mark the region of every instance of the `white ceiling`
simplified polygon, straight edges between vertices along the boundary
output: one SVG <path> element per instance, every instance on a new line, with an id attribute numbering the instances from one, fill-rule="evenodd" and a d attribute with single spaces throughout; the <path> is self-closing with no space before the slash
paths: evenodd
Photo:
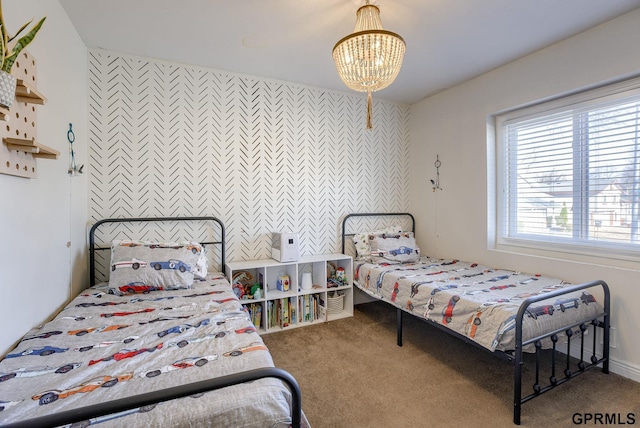
<path id="1" fill-rule="evenodd" d="M 87 47 L 102 49 L 337 90 L 348 91 L 337 75 L 331 53 L 336 42 L 353 31 L 356 10 L 365 0 L 59 0 Z M 412 104 L 429 95 L 450 87 L 639 7 L 640 0 L 378 0 L 370 2 L 380 7 L 383 28 L 400 34 L 408 44 L 403 67 L 395 82 L 374 96 L 392 101 Z"/>

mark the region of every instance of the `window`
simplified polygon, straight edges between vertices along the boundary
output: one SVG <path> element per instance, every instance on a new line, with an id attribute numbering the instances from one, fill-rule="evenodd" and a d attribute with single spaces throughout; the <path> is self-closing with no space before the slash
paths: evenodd
<path id="1" fill-rule="evenodd" d="M 640 257 L 640 79 L 635 79 L 501 114 L 496 117 L 497 145 L 497 243 L 601 255 Z"/>

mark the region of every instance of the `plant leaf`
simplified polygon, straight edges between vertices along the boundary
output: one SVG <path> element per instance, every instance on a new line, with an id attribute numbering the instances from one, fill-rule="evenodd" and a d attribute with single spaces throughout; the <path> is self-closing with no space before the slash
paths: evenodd
<path id="1" fill-rule="evenodd" d="M 8 41 L 9 42 L 13 41 L 14 39 L 20 35 L 25 28 L 33 22 L 33 20 L 31 20 L 23 25 L 15 34 L 15 35 L 9 38 Z"/>
<path id="2" fill-rule="evenodd" d="M 2 70 L 10 73 L 12 67 L 20 52 L 33 40 L 45 21 L 46 17 L 44 17 L 23 37 L 18 40 L 13 47 L 10 55 L 6 57 L 2 65 Z"/>
<path id="3" fill-rule="evenodd" d="M 2 34 L 0 34 L 0 68 L 1 70 L 1 66 L 4 62 L 4 61 L 6 54 L 6 45 L 4 35 L 4 25 L 0 24 L 1 29 L 0 30 Z M 1 16 L 1 11 L 0 14 L 0 20 L 2 19 Z"/>
<path id="4" fill-rule="evenodd" d="M 3 64 L 7 53 L 6 53 L 8 42 L 8 35 L 6 29 L 6 24 L 5 26 L 2 10 L 2 5 L 0 0 L 0 36 L 2 40 L 1 51 L 1 60 L 0 65 Z"/>

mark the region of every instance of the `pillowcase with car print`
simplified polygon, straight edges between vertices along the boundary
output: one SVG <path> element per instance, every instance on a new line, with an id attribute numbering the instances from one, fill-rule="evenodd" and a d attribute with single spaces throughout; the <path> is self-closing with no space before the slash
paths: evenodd
<path id="1" fill-rule="evenodd" d="M 203 248 L 201 244 L 194 242 L 154 242 L 123 240 L 114 240 L 111 245 L 111 260 L 109 284 L 109 292 L 113 294 L 125 294 L 148 293 L 153 291 L 190 288 L 194 281 L 194 272 L 199 271 L 202 260 Z"/>
<path id="2" fill-rule="evenodd" d="M 386 228 L 381 229 L 370 232 L 357 233 L 353 235 L 352 239 L 356 250 L 356 259 L 361 260 L 370 261 L 371 251 L 371 242 L 370 237 L 372 236 L 386 234 L 398 234 L 402 232 L 402 228 L 399 226 L 391 226 Z"/>
<path id="3" fill-rule="evenodd" d="M 417 246 L 413 232 L 403 232 L 401 233 L 382 234 L 370 235 L 369 239 L 371 251 L 371 255 L 373 263 L 407 263 L 420 261 L 420 251 Z"/>

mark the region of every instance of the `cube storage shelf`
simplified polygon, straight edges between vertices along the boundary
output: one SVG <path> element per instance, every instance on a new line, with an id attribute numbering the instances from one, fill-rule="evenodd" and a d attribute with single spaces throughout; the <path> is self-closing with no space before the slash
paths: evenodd
<path id="1" fill-rule="evenodd" d="M 305 326 L 315 323 L 329 321 L 353 316 L 353 295 L 352 282 L 353 262 L 351 257 L 341 254 L 327 254 L 321 255 L 305 256 L 294 262 L 279 262 L 273 259 L 234 262 L 226 263 L 226 274 L 232 284 L 236 280 L 245 284 L 248 288 L 252 285 L 260 284 L 261 290 L 259 297 L 246 295 L 241 298 L 242 303 L 250 312 L 255 325 L 260 333 L 266 333 Z M 313 287 L 309 289 L 301 289 L 303 273 L 311 273 Z M 288 291 L 282 287 L 278 288 L 278 280 L 285 275 L 289 280 Z"/>

